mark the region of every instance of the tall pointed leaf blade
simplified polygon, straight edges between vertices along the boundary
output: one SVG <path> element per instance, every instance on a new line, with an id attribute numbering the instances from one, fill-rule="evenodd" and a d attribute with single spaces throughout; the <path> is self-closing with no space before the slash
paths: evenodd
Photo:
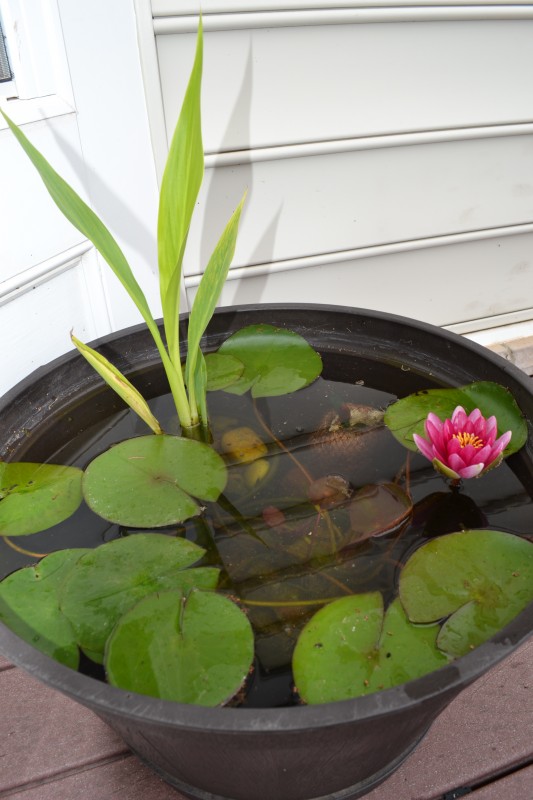
<path id="1" fill-rule="evenodd" d="M 235 249 L 239 223 L 242 210 L 246 195 L 245 193 L 226 226 L 210 258 L 199 286 L 190 315 L 188 331 L 188 354 L 186 370 L 187 383 L 190 388 L 194 383 L 194 376 L 196 368 L 196 359 L 201 339 L 216 307 L 221 292 L 225 282 Z"/>
<path id="2" fill-rule="evenodd" d="M 79 340 L 71 333 L 71 338 L 74 344 L 87 361 L 106 382 L 124 401 L 151 429 L 155 434 L 162 434 L 163 430 L 152 413 L 146 401 L 138 391 L 124 375 L 102 355 Z"/>
<path id="3" fill-rule="evenodd" d="M 7 123 L 39 174 L 52 198 L 65 217 L 85 236 L 89 239 L 107 262 L 134 302 L 146 322 L 154 324 L 146 299 L 121 249 L 107 228 L 93 211 L 69 185 L 53 168 L 40 152 L 33 146 L 22 131 L 4 112 L 0 110 Z"/>
<path id="4" fill-rule="evenodd" d="M 200 20 L 195 58 L 186 93 L 172 140 L 161 186 L 158 220 L 158 254 L 161 300 L 168 344 L 174 363 L 178 354 L 178 329 L 180 277 L 182 260 L 191 220 L 203 176 L 204 168 L 200 99 L 203 56 L 203 44 L 202 25 Z"/>
<path id="5" fill-rule="evenodd" d="M 207 369 L 205 359 L 200 349 L 198 352 L 197 367 L 195 373 L 195 389 L 200 419 L 207 423 L 208 416 L 207 405 Z"/>
<path id="6" fill-rule="evenodd" d="M 120 248 L 106 227 L 97 216 L 56 171 L 31 143 L 17 125 L 0 109 L 10 128 L 39 173 L 53 200 L 68 220 L 84 235 L 90 240 L 107 262 L 130 296 L 144 319 L 153 337 L 161 357 L 170 385 L 172 393 L 180 419 L 186 425 L 190 425 L 190 417 L 185 390 L 180 370 L 176 370 L 170 359 L 143 292 L 136 280 L 128 263 Z M 179 278 L 177 294 L 179 298 Z M 175 308 L 176 316 L 179 310 Z"/>

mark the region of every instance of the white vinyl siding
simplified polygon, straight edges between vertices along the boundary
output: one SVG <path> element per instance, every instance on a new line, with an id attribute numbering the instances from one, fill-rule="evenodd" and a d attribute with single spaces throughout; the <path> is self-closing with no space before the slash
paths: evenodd
<path id="1" fill-rule="evenodd" d="M 248 192 L 238 245 L 221 303 L 307 301 L 376 308 L 423 319 L 477 337 L 533 334 L 533 98 L 533 5 L 522 0 L 408 0 L 337 0 L 165 0 L 0 0 L 5 31 L 13 41 L 16 100 L 0 100 L 26 133 L 103 218 L 128 257 L 156 315 L 160 312 L 156 258 L 157 188 L 192 61 L 200 4 L 204 21 L 205 55 L 202 105 L 207 168 L 185 262 L 182 308 L 190 306 L 213 244 L 246 188 Z M 0 377 L 0 393 L 37 366 L 71 348 L 69 330 L 87 340 L 141 320 L 131 301 L 89 243 L 61 217 L 10 132 L 0 122 L 0 220 L 0 330 L 10 355 Z"/>
<path id="2" fill-rule="evenodd" d="M 203 109 L 207 169 L 197 219 L 193 222 L 185 265 L 188 298 L 192 300 L 212 244 L 245 188 L 249 190 L 233 267 L 223 295 L 223 302 L 309 301 L 357 305 L 405 314 L 464 331 L 533 319 L 533 263 L 530 256 L 533 227 L 533 96 L 528 88 L 533 71 L 533 6 L 521 3 L 399 2 L 376 3 L 272 2 L 203 2 L 205 50 Z M 193 54 L 196 24 L 195 3 L 152 0 L 165 133 L 171 135 Z"/>

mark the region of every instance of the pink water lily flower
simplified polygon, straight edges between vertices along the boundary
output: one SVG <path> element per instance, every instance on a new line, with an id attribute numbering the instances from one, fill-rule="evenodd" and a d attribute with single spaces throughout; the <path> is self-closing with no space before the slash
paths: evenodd
<path id="1" fill-rule="evenodd" d="M 432 462 L 436 469 L 454 480 L 476 477 L 490 468 L 498 465 L 501 461 L 503 451 L 511 439 L 512 432 L 508 431 L 497 438 L 497 421 L 493 415 L 486 419 L 478 408 L 467 415 L 463 407 L 459 406 L 454 410 L 452 417 L 443 421 L 430 411 L 425 423 L 425 429 L 428 439 L 413 433 L 414 441 L 421 453 Z"/>

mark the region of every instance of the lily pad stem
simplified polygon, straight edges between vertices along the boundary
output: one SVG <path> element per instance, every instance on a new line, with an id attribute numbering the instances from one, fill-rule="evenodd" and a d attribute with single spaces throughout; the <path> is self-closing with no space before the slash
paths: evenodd
<path id="1" fill-rule="evenodd" d="M 2 538 L 7 545 L 17 552 L 30 557 L 43 558 L 49 554 L 47 553 L 38 553 L 27 550 L 17 545 L 7 536 L 3 536 Z"/>
<path id="2" fill-rule="evenodd" d="M 306 469 L 291 452 L 276 436 L 263 419 L 262 415 L 257 405 L 256 399 L 254 397 L 253 404 L 254 412 L 259 423 L 263 429 L 280 449 L 287 454 L 287 455 L 304 476 L 310 485 L 314 479 Z"/>

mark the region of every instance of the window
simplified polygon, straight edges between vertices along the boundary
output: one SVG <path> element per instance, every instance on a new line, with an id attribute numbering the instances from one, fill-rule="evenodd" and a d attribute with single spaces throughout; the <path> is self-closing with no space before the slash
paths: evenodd
<path id="1" fill-rule="evenodd" d="M 0 82 L 12 81 L 12 75 L 7 52 L 5 39 L 2 27 L 2 23 L 0 18 Z"/>
<path id="2" fill-rule="evenodd" d="M 13 63 L 10 56 L 9 45 L 7 40 L 5 20 L 3 21 L 0 13 L 0 98 L 9 98 L 17 96 L 17 89 L 15 85 Z"/>
<path id="3" fill-rule="evenodd" d="M 2 27 L 0 61 L 3 52 L 7 57 L 7 77 L 0 73 L 0 102 L 5 103 L 10 117 L 19 124 L 68 113 L 73 111 L 73 101 L 57 0 L 0 0 L 0 14 Z M 3 119 L 0 128 L 4 127 Z"/>

